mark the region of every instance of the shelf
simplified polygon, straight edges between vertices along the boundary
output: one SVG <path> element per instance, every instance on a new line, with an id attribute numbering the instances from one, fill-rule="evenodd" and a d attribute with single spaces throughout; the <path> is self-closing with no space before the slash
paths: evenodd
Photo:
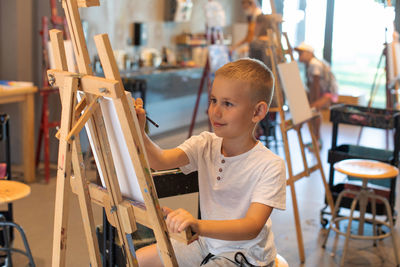
<path id="1" fill-rule="evenodd" d="M 371 159 L 380 161 L 392 164 L 393 158 L 393 151 L 366 147 L 344 144 L 332 149 L 328 149 L 328 163 L 333 164 L 339 161 L 346 159 L 358 158 L 365 159 Z"/>

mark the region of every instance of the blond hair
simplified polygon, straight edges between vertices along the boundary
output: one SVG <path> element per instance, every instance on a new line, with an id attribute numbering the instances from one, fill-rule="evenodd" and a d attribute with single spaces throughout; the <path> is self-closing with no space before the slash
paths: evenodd
<path id="1" fill-rule="evenodd" d="M 243 58 L 226 64 L 216 71 L 215 77 L 222 77 L 242 82 L 248 83 L 252 94 L 252 98 L 257 102 L 261 101 L 265 101 L 269 106 L 271 102 L 274 90 L 274 79 L 273 75 L 271 71 L 265 64 L 260 61 L 256 59 L 247 58 Z"/>

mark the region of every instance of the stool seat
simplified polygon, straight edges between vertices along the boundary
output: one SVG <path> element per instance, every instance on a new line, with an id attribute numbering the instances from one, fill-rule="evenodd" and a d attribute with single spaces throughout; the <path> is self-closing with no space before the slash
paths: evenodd
<path id="1" fill-rule="evenodd" d="M 358 159 L 348 159 L 337 162 L 334 166 L 335 170 L 348 175 L 360 178 L 377 179 L 395 178 L 398 175 L 399 171 L 397 167 L 378 161 L 374 160 Z"/>
<path id="2" fill-rule="evenodd" d="M 21 199 L 29 195 L 31 191 L 31 190 L 30 186 L 20 182 L 8 180 L 0 180 L 0 203 L 9 203 L 19 199 Z"/>

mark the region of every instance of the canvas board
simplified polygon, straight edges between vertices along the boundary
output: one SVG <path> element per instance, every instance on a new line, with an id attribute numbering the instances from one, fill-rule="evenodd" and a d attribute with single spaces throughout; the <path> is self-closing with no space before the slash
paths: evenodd
<path id="1" fill-rule="evenodd" d="M 111 98 L 104 97 L 100 103 L 101 109 L 106 130 L 117 177 L 122 195 L 130 199 L 141 202 L 144 202 L 143 196 L 141 192 L 137 177 L 127 146 L 118 116 L 113 102 Z M 92 134 L 87 123 L 85 127 L 97 166 L 100 166 L 98 156 L 94 148 L 94 144 Z M 98 168 L 103 187 L 106 187 L 104 180 L 104 176 L 101 169 Z M 127 100 L 130 104 L 130 108 L 132 115 L 137 116 L 133 114 L 134 110 L 133 104 L 131 100 Z"/>
<path id="2" fill-rule="evenodd" d="M 297 62 L 293 61 L 289 63 L 284 63 L 278 64 L 278 70 L 283 89 L 287 100 L 292 118 L 294 124 L 299 124 L 303 122 L 312 117 L 312 113 L 305 89 L 302 81 L 300 76 L 300 72 L 298 67 Z"/>

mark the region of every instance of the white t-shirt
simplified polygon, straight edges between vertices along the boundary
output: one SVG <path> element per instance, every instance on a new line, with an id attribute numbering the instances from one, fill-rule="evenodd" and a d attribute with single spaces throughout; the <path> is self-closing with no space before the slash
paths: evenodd
<path id="1" fill-rule="evenodd" d="M 285 164 L 283 159 L 273 153 L 259 142 L 249 151 L 234 157 L 225 157 L 221 153 L 222 138 L 218 137 L 214 133 L 204 132 L 197 136 L 193 136 L 178 147 L 185 152 L 189 159 L 190 163 L 180 168 L 185 174 L 198 170 L 201 217 L 205 220 L 230 220 L 244 218 L 251 203 L 256 202 L 284 210 L 286 206 L 286 179 Z M 276 258 L 276 251 L 271 230 L 271 219 L 269 219 L 257 237 L 251 240 L 237 241 L 228 241 L 209 238 L 204 238 L 210 252 L 215 255 L 225 252 L 242 251 L 251 263 L 255 265 L 267 265 Z"/>

